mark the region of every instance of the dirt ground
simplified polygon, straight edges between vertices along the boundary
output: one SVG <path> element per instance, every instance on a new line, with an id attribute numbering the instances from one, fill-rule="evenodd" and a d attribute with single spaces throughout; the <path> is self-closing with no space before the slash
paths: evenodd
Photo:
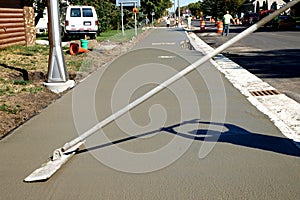
<path id="1" fill-rule="evenodd" d="M 39 113 L 49 105 L 54 102 L 68 91 L 58 94 L 53 93 L 44 87 L 43 83 L 47 80 L 47 75 L 49 47 L 50 46 L 36 45 L 31 47 L 25 47 L 19 46 L 6 49 L 0 51 L 0 139 L 1 139 L 8 135 L 19 126 L 31 118 Z M 148 30 L 128 42 L 111 42 L 113 41 L 98 42 L 95 40 L 89 40 L 89 46 L 90 52 L 84 54 L 73 56 L 69 54 L 69 44 L 63 48 L 67 70 L 69 74 L 69 78 L 78 82 L 97 69 L 121 54 L 127 51 L 140 39 L 147 35 Z"/>

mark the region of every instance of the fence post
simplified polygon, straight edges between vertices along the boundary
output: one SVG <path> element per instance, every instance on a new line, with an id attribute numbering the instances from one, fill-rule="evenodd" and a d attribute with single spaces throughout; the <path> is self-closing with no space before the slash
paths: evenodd
<path id="1" fill-rule="evenodd" d="M 23 9 L 24 22 L 25 34 L 26 45 L 34 45 L 36 41 L 36 36 L 35 23 L 34 18 L 35 20 L 34 8 L 32 7 L 25 6 Z"/>

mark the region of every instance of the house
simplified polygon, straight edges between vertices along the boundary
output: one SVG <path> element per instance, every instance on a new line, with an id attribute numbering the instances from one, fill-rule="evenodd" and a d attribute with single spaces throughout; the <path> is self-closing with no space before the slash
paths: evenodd
<path id="1" fill-rule="evenodd" d="M 257 13 L 259 13 L 260 10 L 276 10 L 280 8 L 286 4 L 287 3 L 283 0 L 255 0 L 254 2 L 253 0 L 254 10 Z"/>
<path id="2" fill-rule="evenodd" d="M 183 10 L 182 13 L 182 17 L 185 18 L 186 18 L 192 15 L 190 10 Z"/>
<path id="3" fill-rule="evenodd" d="M 14 45 L 31 45 L 35 44 L 36 36 L 35 26 L 34 21 L 34 17 L 33 0 L 21 1 L 23 0 L 0 0 L 0 49 L 2 49 Z"/>

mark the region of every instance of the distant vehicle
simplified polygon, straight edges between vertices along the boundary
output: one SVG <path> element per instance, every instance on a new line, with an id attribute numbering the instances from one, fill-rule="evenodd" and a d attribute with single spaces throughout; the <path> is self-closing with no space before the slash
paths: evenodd
<path id="1" fill-rule="evenodd" d="M 277 19 L 275 18 L 274 28 L 279 29 L 295 29 L 296 27 L 296 20 L 291 17 L 292 16 L 286 15 L 279 15 Z"/>
<path id="2" fill-rule="evenodd" d="M 278 15 L 280 16 L 276 17 L 270 21 L 266 24 L 265 23 L 265 27 L 270 26 L 275 29 L 294 29 L 296 26 L 296 20 L 294 20 L 291 16 L 287 15 Z M 261 19 L 269 15 L 275 11 L 273 10 L 262 10 L 260 13 L 260 19 Z"/>
<path id="3" fill-rule="evenodd" d="M 260 20 L 269 15 L 273 13 L 275 10 L 262 10 L 260 11 L 259 20 Z M 276 25 L 275 19 L 274 19 L 270 21 L 265 24 L 264 26 L 267 27 L 269 26 L 274 27 L 275 23 Z"/>
<path id="4" fill-rule="evenodd" d="M 245 25 L 250 25 L 256 23 L 259 19 L 259 14 L 255 13 L 246 13 L 241 20 L 242 24 Z"/>
<path id="5" fill-rule="evenodd" d="M 273 13 L 275 10 L 261 10 L 260 13 L 260 19 L 261 19 Z"/>
<path id="6" fill-rule="evenodd" d="M 64 15 L 62 15 L 61 24 L 62 37 L 65 37 L 71 35 L 79 35 L 83 36 L 86 35 L 90 37 L 91 39 L 95 39 L 97 35 L 98 27 L 98 18 L 95 10 L 94 7 L 90 6 L 70 6 L 66 7 L 64 11 L 63 10 Z"/>
<path id="7" fill-rule="evenodd" d="M 39 34 L 48 32 L 48 19 L 47 8 L 45 8 L 45 10 L 43 12 L 43 17 L 41 17 L 36 25 L 36 32 Z"/>

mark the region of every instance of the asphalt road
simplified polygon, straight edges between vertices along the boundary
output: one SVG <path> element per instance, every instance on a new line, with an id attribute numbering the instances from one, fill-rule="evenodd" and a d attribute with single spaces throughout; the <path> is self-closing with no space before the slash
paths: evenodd
<path id="1" fill-rule="evenodd" d="M 300 49 L 300 30 L 282 30 L 276 31 L 266 28 L 262 28 L 248 36 L 236 44 L 224 51 L 223 54 L 249 71 L 279 90 L 280 92 L 285 94 L 300 103 L 300 69 L 299 71 L 300 61 L 299 57 Z M 246 28 L 241 26 L 231 26 L 231 33 L 228 38 L 214 35 L 205 35 L 205 32 L 198 34 L 203 40 L 213 47 L 217 47 L 236 35 Z M 216 32 L 211 24 L 208 24 L 206 33 Z M 192 23 L 195 27 L 199 26 L 197 20 Z"/>
<path id="2" fill-rule="evenodd" d="M 136 98 L 201 57 L 200 53 L 187 49 L 184 42 L 187 38 L 183 31 L 174 29 L 159 29 L 153 31 L 148 37 L 139 42 L 131 52 L 120 57 L 92 75 L 55 103 L 0 142 L 0 156 L 1 160 L 0 171 L 0 199 L 151 199 L 300 199 L 299 184 L 300 152 L 291 141 L 285 138 L 266 117 L 254 108 L 209 62 L 203 65 L 183 79 L 144 103 L 117 121 L 109 125 L 87 140 L 85 147 L 80 151 L 58 172 L 47 182 L 23 183 L 23 179 L 46 160 L 54 149 L 61 146 L 68 141 Z"/>

